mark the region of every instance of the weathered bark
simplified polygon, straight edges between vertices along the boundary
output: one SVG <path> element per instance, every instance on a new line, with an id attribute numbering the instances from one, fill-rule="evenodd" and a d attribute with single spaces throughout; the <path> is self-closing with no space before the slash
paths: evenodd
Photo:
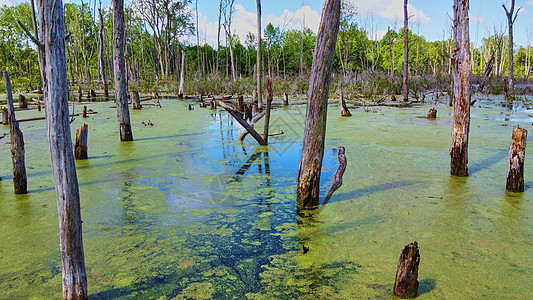
<path id="1" fill-rule="evenodd" d="M 268 145 L 269 127 L 270 118 L 271 110 L 271 105 L 273 98 L 272 86 L 272 82 L 271 78 L 267 75 L 266 82 L 266 112 L 265 116 L 264 129 L 263 138 Z"/>
<path id="2" fill-rule="evenodd" d="M 179 98 L 183 98 L 184 92 L 185 71 L 185 62 L 186 54 L 185 50 L 182 50 L 181 64 L 180 81 L 178 95 Z"/>
<path id="3" fill-rule="evenodd" d="M 419 249 L 416 241 L 403 247 L 403 248 L 399 257 L 394 288 L 394 294 L 403 298 L 413 298 L 417 297 L 419 284 L 418 279 L 418 269 L 420 260 Z"/>
<path id="4" fill-rule="evenodd" d="M 63 299 L 88 299 L 87 278 L 85 268 L 82 234 L 82 224 L 80 208 L 80 201 L 70 128 L 68 108 L 68 96 L 67 73 L 65 46 L 65 36 L 63 2 L 55 0 L 39 0 L 38 4 L 40 31 L 42 43 L 38 45 L 44 96 L 45 102 L 48 143 L 55 186 L 58 210 L 61 254 L 62 260 Z"/>
<path id="5" fill-rule="evenodd" d="M 213 98 L 211 101 L 210 99 L 210 107 L 212 110 L 216 110 L 216 102 Z"/>
<path id="6" fill-rule="evenodd" d="M 526 145 L 527 135 L 527 130 L 522 128 L 518 127 L 514 127 L 511 140 L 509 154 L 509 160 L 507 180 L 506 187 L 507 191 L 514 192 L 524 192 L 524 166 Z"/>
<path id="7" fill-rule="evenodd" d="M 334 182 L 331 187 L 323 202 L 324 206 L 329 200 L 335 191 L 342 186 L 342 177 L 345 171 L 347 164 L 347 160 L 345 154 L 345 149 L 342 145 L 338 149 L 338 154 L 339 166 L 334 176 Z"/>
<path id="8" fill-rule="evenodd" d="M 408 36 L 408 13 L 407 8 L 408 0 L 404 0 L 404 52 L 403 73 L 403 81 L 402 85 L 403 89 L 403 97 L 404 101 L 408 101 L 408 83 L 407 85 L 408 79 L 408 58 L 409 48 L 408 43 L 409 45 Z"/>
<path id="9" fill-rule="evenodd" d="M 82 117 L 85 118 L 87 118 L 87 106 L 84 106 L 83 109 Z"/>
<path id="10" fill-rule="evenodd" d="M 239 111 L 244 110 L 244 100 L 243 96 L 239 96 L 236 100 L 236 109 L 239 110 Z"/>
<path id="11" fill-rule="evenodd" d="M 256 132 L 254 128 L 244 120 L 236 110 L 232 107 L 228 105 L 221 101 L 217 103 L 222 107 L 235 118 L 238 122 L 242 126 L 253 136 L 260 145 L 267 145 L 266 141 L 261 136 L 260 134 Z"/>
<path id="12" fill-rule="evenodd" d="M 117 113 L 119 125 L 120 137 L 121 141 L 133 141 L 133 136 L 131 126 L 130 119 L 127 95 L 127 82 L 125 66 L 125 60 L 124 53 L 125 49 L 124 36 L 124 0 L 113 0 L 113 16 L 114 20 L 113 24 L 114 30 L 113 59 L 115 74 L 115 98 L 117 109 Z"/>
<path id="13" fill-rule="evenodd" d="M 76 139 L 74 148 L 75 154 L 75 159 L 78 160 L 88 159 L 88 152 L 87 148 L 88 140 L 88 125 L 84 123 L 79 130 L 78 128 L 76 134 Z"/>
<path id="14" fill-rule="evenodd" d="M 515 4 L 515 0 L 511 0 L 510 7 L 508 10 L 504 4 L 501 4 L 505 11 L 508 22 L 509 37 L 508 41 L 509 61 L 509 79 L 508 86 L 512 93 L 514 89 L 514 65 L 513 34 L 513 26 L 519 11 L 520 11 L 521 7 L 514 13 Z"/>
<path id="15" fill-rule="evenodd" d="M 426 118 L 431 119 L 436 119 L 437 115 L 437 111 L 436 108 L 430 108 L 426 117 Z"/>
<path id="16" fill-rule="evenodd" d="M 261 47 L 261 43 L 262 39 L 261 38 L 262 34 L 261 25 L 261 0 L 256 0 L 257 4 L 257 55 L 256 64 L 257 72 L 256 70 L 257 82 L 257 89 L 256 91 L 258 108 L 261 110 L 262 108 L 262 95 L 261 86 L 262 70 Z"/>
<path id="17" fill-rule="evenodd" d="M 469 4 L 469 0 L 454 0 L 454 50 L 452 58 L 453 66 L 453 100 L 452 139 L 450 155 L 451 157 L 451 175 L 458 176 L 468 176 L 468 140 L 470 120 L 470 106 L 469 102 L 470 94 L 470 52 L 469 29 L 469 19 L 468 14 Z"/>
<path id="18" fill-rule="evenodd" d="M 19 108 L 25 109 L 28 108 L 28 104 L 27 103 L 26 98 L 23 94 L 19 94 L 18 101 Z"/>
<path id="19" fill-rule="evenodd" d="M 313 64 L 311 73 L 306 114 L 306 120 L 298 178 L 297 193 L 297 204 L 305 206 L 314 206 L 319 204 L 319 198 L 320 178 L 324 149 L 327 114 L 327 104 L 332 65 L 335 48 L 339 27 L 341 0 L 326 0 L 324 4 L 315 50 L 313 54 Z"/>
<path id="20" fill-rule="evenodd" d="M 142 107 L 140 101 L 139 92 L 137 91 L 132 91 L 131 95 L 132 97 L 132 108 L 135 109 L 141 109 Z"/>
<path id="21" fill-rule="evenodd" d="M 349 117 L 353 115 L 351 113 L 348 109 L 345 102 L 343 94 L 343 85 L 341 80 L 340 92 L 339 103 L 339 108 L 341 112 L 341 116 L 345 117 Z"/>
<path id="22" fill-rule="evenodd" d="M 4 73 L 5 82 L 7 103 L 11 142 L 11 152 L 13 167 L 13 181 L 15 194 L 27 194 L 27 180 L 25 164 L 25 151 L 23 134 L 15 117 L 13 98 L 10 79 L 8 71 Z"/>

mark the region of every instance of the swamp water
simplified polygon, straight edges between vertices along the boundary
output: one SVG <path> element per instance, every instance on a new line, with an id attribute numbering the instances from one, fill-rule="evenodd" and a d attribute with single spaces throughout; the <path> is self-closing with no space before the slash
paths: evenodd
<path id="1" fill-rule="evenodd" d="M 526 156 L 526 192 L 510 196 L 505 191 L 508 150 L 513 124 L 531 129 L 528 113 L 495 106 L 472 109 L 468 178 L 449 177 L 450 107 L 438 106 L 438 120 L 416 118 L 426 114 L 429 106 L 403 109 L 390 108 L 352 109 L 353 118 L 341 118 L 337 108 L 330 105 L 322 182 L 322 195 L 328 190 L 338 165 L 336 147 L 345 145 L 348 164 L 343 185 L 320 211 L 297 211 L 295 200 L 296 182 L 306 106 L 302 104 L 273 110 L 271 132 L 285 131 L 283 135 L 271 137 L 269 147 L 259 147 L 249 136 L 243 146 L 238 140 L 240 129 L 225 111 L 204 109 L 187 110 L 187 101 L 163 100 L 163 108 L 147 107 L 131 113 L 135 142 L 119 143 L 116 112 L 111 103 L 96 103 L 88 106 L 99 113 L 84 119 L 80 116 L 71 124 L 73 134 L 85 121 L 89 126 L 89 160 L 76 162 L 81 197 L 85 253 L 90 299 L 99 299 L 391 299 L 398 256 L 402 247 L 415 239 L 420 245 L 419 299 L 460 299 L 529 298 L 533 293 L 533 165 L 530 147 Z M 25 136 L 29 195 L 13 195 L 10 152 L 8 136 L 0 141 L 0 299 L 61 299 L 61 281 L 57 210 L 44 121 L 20 123 Z M 17 112 L 18 119 L 43 114 L 36 111 Z M 0 135 L 8 131 L 8 126 L 0 126 Z M 154 126 L 145 125 L 150 119 Z M 262 130 L 262 122 L 255 127 Z"/>

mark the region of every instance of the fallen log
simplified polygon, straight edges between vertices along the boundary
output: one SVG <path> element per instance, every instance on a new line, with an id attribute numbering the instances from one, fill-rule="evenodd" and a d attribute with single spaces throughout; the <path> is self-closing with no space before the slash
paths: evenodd
<path id="1" fill-rule="evenodd" d="M 44 120 L 47 118 L 43 116 L 44 117 L 37 117 L 31 118 L 19 119 L 18 122 L 24 122 L 40 120 Z M 70 114 L 69 117 L 79 116 L 83 114 L 81 113 L 78 113 L 74 114 Z M 96 114 L 99 112 L 90 111 L 86 113 L 88 114 L 86 115 L 92 114 Z"/>
<path id="2" fill-rule="evenodd" d="M 222 107 L 240 123 L 254 138 L 260 145 L 267 145 L 266 141 L 263 138 L 260 134 L 258 134 L 252 126 L 246 122 L 234 108 L 228 105 L 221 101 L 217 103 Z"/>
<path id="3" fill-rule="evenodd" d="M 265 116 L 266 112 L 267 111 L 263 111 L 252 118 L 250 125 L 253 128 L 256 123 L 264 116 Z M 241 134 L 239 139 L 240 141 L 244 141 L 245 137 L 248 135 L 248 131 L 245 132 Z"/>
<path id="4" fill-rule="evenodd" d="M 337 171 L 334 176 L 334 182 L 327 195 L 323 203 L 323 205 L 327 204 L 332 195 L 336 190 L 342 186 L 342 178 L 346 168 L 347 164 L 347 162 L 345 154 L 345 148 L 342 146 L 338 148 L 338 154 L 339 166 Z"/>

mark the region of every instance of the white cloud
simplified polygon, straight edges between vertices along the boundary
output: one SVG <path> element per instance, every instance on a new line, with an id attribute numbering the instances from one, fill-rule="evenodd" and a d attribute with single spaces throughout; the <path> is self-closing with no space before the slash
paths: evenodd
<path id="1" fill-rule="evenodd" d="M 320 21 L 320 15 L 317 11 L 313 10 L 308 6 L 304 6 L 296 11 L 291 11 L 287 9 L 279 16 L 271 14 L 263 15 L 262 20 L 262 24 L 263 30 L 270 22 L 275 26 L 279 26 L 282 30 L 297 29 L 301 29 L 303 24 L 312 30 L 316 33 L 318 29 Z M 232 19 L 232 34 L 238 35 L 242 44 L 244 44 L 244 40 L 248 32 L 257 33 L 257 17 L 255 11 L 251 12 L 246 10 L 242 5 L 235 4 L 235 13 Z M 217 20 L 211 21 L 199 12 L 199 27 L 201 44 L 206 43 L 216 47 L 217 41 Z M 225 34 L 223 26 L 221 29 L 221 44 L 225 45 Z M 187 42 L 194 44 L 196 43 L 196 36 L 187 37 Z"/>
<path id="2" fill-rule="evenodd" d="M 370 40 L 379 41 L 386 35 L 387 31 L 385 30 L 379 30 L 369 35 Z"/>
<path id="3" fill-rule="evenodd" d="M 482 24 L 486 23 L 486 19 L 482 16 L 472 16 L 472 18 L 471 19 L 475 22 L 473 23 L 478 23 Z"/>
<path id="4" fill-rule="evenodd" d="M 533 5 L 533 1 L 527 1 L 526 4 L 529 5 Z"/>
<path id="5" fill-rule="evenodd" d="M 350 0 L 360 15 L 378 15 L 389 20 L 393 22 L 402 22 L 403 18 L 403 0 L 384 0 L 362 1 Z M 417 8 L 410 4 L 408 4 L 408 15 L 421 24 L 426 25 L 434 23 L 423 11 Z"/>
<path id="6" fill-rule="evenodd" d="M 0 0 L 0 6 L 5 6 L 3 5 L 12 6 L 17 5 L 27 1 L 28 0 Z"/>

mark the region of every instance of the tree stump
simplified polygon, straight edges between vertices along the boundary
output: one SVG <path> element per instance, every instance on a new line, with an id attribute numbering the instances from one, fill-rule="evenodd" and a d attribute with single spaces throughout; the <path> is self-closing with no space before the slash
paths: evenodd
<path id="1" fill-rule="evenodd" d="M 37 106 L 39 112 L 40 110 L 41 112 L 41 104 L 39 100 L 38 101 L 38 108 Z"/>
<path id="2" fill-rule="evenodd" d="M 96 98 L 97 97 L 95 91 L 92 89 L 90 89 L 90 94 L 92 98 Z"/>
<path id="3" fill-rule="evenodd" d="M 135 109 L 141 109 L 142 107 L 141 102 L 140 104 L 140 99 L 138 91 L 132 91 L 131 95 L 132 97 L 132 108 Z"/>
<path id="4" fill-rule="evenodd" d="M 74 149 L 75 155 L 75 159 L 78 160 L 88 159 L 87 142 L 88 144 L 88 125 L 84 123 L 81 127 L 80 129 L 77 129 L 76 136 L 76 140 Z"/>
<path id="5" fill-rule="evenodd" d="M 514 192 L 524 192 L 524 168 L 525 154 L 527 135 L 527 130 L 519 127 L 513 127 L 512 139 L 511 140 L 509 154 L 509 162 L 507 180 L 506 187 L 507 191 Z"/>
<path id="6" fill-rule="evenodd" d="M 203 101 L 203 95 L 201 94 L 199 95 L 198 96 L 198 100 L 201 104 Z"/>
<path id="7" fill-rule="evenodd" d="M 83 118 L 87 118 L 87 106 L 84 106 L 83 108 L 83 112 L 82 116 Z"/>
<path id="8" fill-rule="evenodd" d="M 216 108 L 216 102 L 213 98 L 210 102 L 210 106 L 212 110 L 215 110 Z"/>
<path id="9" fill-rule="evenodd" d="M 403 247 L 403 248 L 399 257 L 394 288 L 394 294 L 403 298 L 413 298 L 417 297 L 419 284 L 418 279 L 418 268 L 420 260 L 419 249 L 416 241 Z"/>
<path id="10" fill-rule="evenodd" d="M 289 104 L 289 98 L 287 93 L 285 91 L 283 97 L 283 102 L 284 106 L 288 106 Z"/>
<path id="11" fill-rule="evenodd" d="M 13 167 L 13 181 L 15 194 L 27 194 L 27 180 L 25 164 L 25 151 L 23 134 L 15 117 L 11 84 L 9 76 L 9 72 L 5 72 L 4 76 L 5 78 L 6 94 L 8 109 L 8 115 L 11 140 L 11 152 Z M 26 102 L 24 96 L 24 104 Z"/>
<path id="12" fill-rule="evenodd" d="M 391 95 L 391 101 L 396 101 L 396 99 L 395 95 Z"/>
<path id="13" fill-rule="evenodd" d="M 206 108 L 206 103 L 203 102 L 199 104 L 201 108 Z"/>
<path id="14" fill-rule="evenodd" d="M 8 112 L 7 108 L 3 108 L 2 111 L 2 123 L 3 125 L 7 125 L 9 124 L 8 117 Z"/>
<path id="15" fill-rule="evenodd" d="M 23 94 L 19 94 L 18 102 L 19 104 L 19 108 L 26 109 L 28 108 L 28 104 L 27 103 L 26 98 Z"/>
<path id="16" fill-rule="evenodd" d="M 194 110 L 194 109 L 191 104 L 188 105 L 188 110 L 191 111 L 189 110 Z"/>
<path id="17" fill-rule="evenodd" d="M 436 108 L 430 108 L 428 113 L 426 117 L 426 118 L 431 119 L 436 119 L 437 115 L 437 111 Z"/>
<path id="18" fill-rule="evenodd" d="M 152 99 L 159 99 L 159 97 L 158 92 L 154 91 L 152 93 Z"/>

